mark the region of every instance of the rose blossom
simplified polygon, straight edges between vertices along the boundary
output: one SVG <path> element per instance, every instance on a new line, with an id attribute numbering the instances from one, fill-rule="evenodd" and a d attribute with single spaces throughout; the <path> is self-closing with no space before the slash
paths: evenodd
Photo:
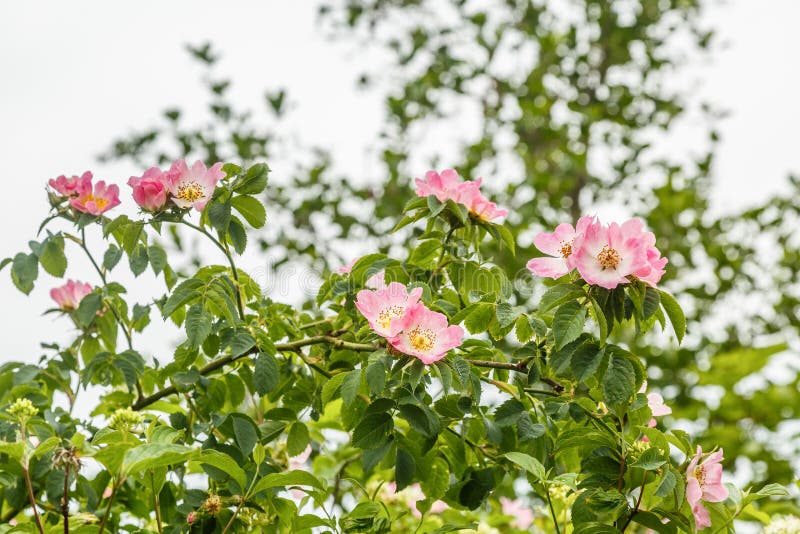
<path id="1" fill-rule="evenodd" d="M 423 197 L 433 195 L 441 202 L 452 200 L 457 203 L 464 205 L 472 215 L 486 221 L 507 215 L 507 211 L 498 209 L 495 203 L 491 202 L 480 192 L 481 178 L 475 181 L 468 181 L 462 182 L 455 170 L 447 169 L 439 173 L 430 169 L 426 174 L 424 180 L 416 179 L 417 188 L 416 192 L 418 196 Z"/>
<path id="2" fill-rule="evenodd" d="M 430 364 L 443 358 L 449 350 L 461 345 L 464 332 L 460 326 L 455 325 L 449 326 L 446 315 L 429 310 L 423 303 L 418 302 L 408 308 L 397 326 L 401 333 L 387 340 L 394 348 L 406 354 L 417 357 L 425 364 Z"/>
<path id="3" fill-rule="evenodd" d="M 90 171 L 85 171 L 80 177 L 78 176 L 67 177 L 63 175 L 48 181 L 51 188 L 64 197 L 70 197 L 77 196 L 79 193 L 81 188 L 91 184 L 92 174 Z"/>
<path id="4" fill-rule="evenodd" d="M 593 218 L 588 216 L 582 216 L 575 227 L 567 223 L 559 224 L 552 233 L 541 232 L 534 239 L 534 244 L 536 248 L 551 257 L 533 258 L 527 263 L 527 267 L 534 275 L 556 279 L 570 272 L 574 268 L 573 255 L 573 243 L 576 236 L 580 234 L 593 222 Z"/>
<path id="5" fill-rule="evenodd" d="M 587 283 L 614 290 L 619 284 L 629 283 L 628 276 L 648 266 L 646 242 L 642 235 L 635 233 L 636 221 L 631 220 L 619 225 L 615 223 L 605 226 L 595 219 L 583 232 L 575 237 L 573 244 L 574 263 L 581 276 Z"/>
<path id="6" fill-rule="evenodd" d="M 104 180 L 98 181 L 93 187 L 90 180 L 81 179 L 78 188 L 78 195 L 71 198 L 70 205 L 75 209 L 81 212 L 93 215 L 100 215 L 120 204 L 119 195 L 119 187 L 115 184 L 107 185 Z"/>
<path id="7" fill-rule="evenodd" d="M 397 335 L 401 329 L 400 319 L 405 315 L 408 308 L 417 303 L 423 292 L 423 288 L 414 288 L 409 292 L 404 285 L 398 282 L 392 282 L 383 289 L 373 290 L 362 290 L 357 293 L 355 305 L 368 321 L 373 330 L 381 336 L 389 338 Z"/>
<path id="8" fill-rule="evenodd" d="M 133 189 L 132 195 L 136 203 L 143 209 L 150 212 L 156 212 L 163 208 L 167 202 L 168 188 L 168 183 L 166 174 L 157 167 L 152 167 L 146 171 L 141 177 L 130 177 L 127 184 Z"/>
<path id="9" fill-rule="evenodd" d="M 178 160 L 172 164 L 170 170 L 166 173 L 168 186 L 173 202 L 178 206 L 185 209 L 193 207 L 199 211 L 203 210 L 212 196 L 218 181 L 227 175 L 221 170 L 222 163 L 217 163 L 207 169 L 204 163 L 198 159 L 190 169 L 184 160 Z"/>
<path id="10" fill-rule="evenodd" d="M 702 449 L 698 444 L 696 454 L 691 461 L 687 470 L 687 480 L 686 497 L 692 509 L 697 529 L 701 530 L 711 526 L 710 514 L 707 509 L 703 506 L 702 501 L 711 502 L 723 502 L 728 496 L 728 491 L 722 482 L 722 472 L 723 450 L 721 449 L 711 454 L 701 462 L 703 454 Z"/>
<path id="11" fill-rule="evenodd" d="M 82 299 L 87 295 L 92 292 L 93 288 L 90 284 L 72 280 L 68 280 L 63 286 L 51 289 L 50 294 L 51 298 L 56 302 L 61 310 L 68 311 L 77 309 Z"/>

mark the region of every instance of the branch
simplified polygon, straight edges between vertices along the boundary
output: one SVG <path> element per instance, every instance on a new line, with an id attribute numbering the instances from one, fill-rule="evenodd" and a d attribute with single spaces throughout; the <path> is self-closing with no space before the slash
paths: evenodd
<path id="1" fill-rule="evenodd" d="M 465 359 L 466 362 L 476 367 L 499 369 L 514 371 L 522 373 L 527 372 L 527 362 L 524 360 L 517 363 L 499 362 L 484 360 L 479 360 Z M 549 385 L 558 393 L 564 391 L 564 386 L 554 380 L 541 376 L 540 381 Z"/>
<path id="2" fill-rule="evenodd" d="M 321 335 L 275 345 L 277 352 L 297 352 L 300 348 L 311 345 L 326 343 L 338 348 L 356 351 L 372 351 L 377 350 L 381 347 L 378 345 L 350 342 L 335 337 L 331 335 Z M 200 374 L 205 376 L 231 363 L 259 352 L 258 347 L 254 347 L 238 356 L 226 355 L 213 360 L 199 370 Z M 176 386 L 171 385 L 148 396 L 137 400 L 131 407 L 135 410 L 140 410 L 163 398 L 178 393 Z"/>

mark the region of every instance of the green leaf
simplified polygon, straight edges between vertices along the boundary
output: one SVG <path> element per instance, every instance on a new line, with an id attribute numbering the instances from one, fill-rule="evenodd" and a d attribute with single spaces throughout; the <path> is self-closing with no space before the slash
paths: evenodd
<path id="1" fill-rule="evenodd" d="M 288 433 L 287 442 L 287 453 L 291 456 L 296 456 L 302 453 L 308 445 L 310 440 L 309 432 L 307 426 L 303 423 L 298 421 L 291 425 Z"/>
<path id="2" fill-rule="evenodd" d="M 356 369 L 347 373 L 341 386 L 341 395 L 345 405 L 351 404 L 357 395 L 361 379 L 361 369 Z"/>
<path id="3" fill-rule="evenodd" d="M 34 254 L 19 253 L 12 259 L 11 277 L 15 286 L 26 295 L 30 293 L 34 286 L 34 282 L 38 277 L 38 257 Z"/>
<path id="4" fill-rule="evenodd" d="M 659 290 L 660 299 L 661 305 L 669 318 L 679 343 L 681 343 L 686 331 L 686 320 L 683 312 L 679 304 L 672 295 L 664 291 Z"/>
<path id="5" fill-rule="evenodd" d="M 147 248 L 151 267 L 156 275 L 161 273 L 167 265 L 167 255 L 165 250 L 159 245 L 152 245 Z"/>
<path id="6" fill-rule="evenodd" d="M 531 340 L 534 334 L 533 328 L 527 315 L 523 314 L 518 317 L 515 324 L 515 330 L 517 338 L 519 342 L 524 344 Z"/>
<path id="7" fill-rule="evenodd" d="M 586 296 L 585 291 L 581 288 L 572 284 L 558 284 L 548 289 L 542 297 L 539 306 L 539 311 L 543 312 L 570 301 L 576 300 Z"/>
<path id="8" fill-rule="evenodd" d="M 654 493 L 655 496 L 660 497 L 666 497 L 671 494 L 677 483 L 677 478 L 671 469 L 665 469 L 664 473 L 659 482 Z"/>
<path id="9" fill-rule="evenodd" d="M 76 318 L 78 323 L 82 326 L 87 327 L 93 322 L 102 306 L 102 296 L 98 293 L 94 292 L 85 296 L 80 302 L 76 312 Z"/>
<path id="10" fill-rule="evenodd" d="M 321 398 L 323 406 L 327 404 L 331 401 L 336 398 L 340 390 L 342 384 L 348 373 L 339 373 L 330 378 L 324 385 L 322 391 Z"/>
<path id="11" fill-rule="evenodd" d="M 242 215 L 252 227 L 257 228 L 263 227 L 266 221 L 266 211 L 262 202 L 255 198 L 250 196 L 236 196 L 231 200 L 232 207 Z"/>
<path id="12" fill-rule="evenodd" d="M 265 395 L 271 392 L 277 387 L 279 380 L 279 372 L 276 360 L 273 356 L 267 353 L 262 352 L 258 354 L 255 360 L 253 379 L 256 392 L 260 395 Z"/>
<path id="13" fill-rule="evenodd" d="M 129 255 L 129 265 L 132 272 L 137 277 L 144 272 L 148 264 L 149 259 L 148 256 L 148 249 L 144 244 L 138 243 Z"/>
<path id="14" fill-rule="evenodd" d="M 130 449 L 125 452 L 122 463 L 122 472 L 128 475 L 137 474 L 150 469 L 167 466 L 173 464 L 182 463 L 196 454 L 196 450 L 183 445 L 158 443 L 150 443 L 137 446 Z"/>
<path id="15" fill-rule="evenodd" d="M 54 276 L 59 278 L 63 276 L 67 267 L 67 259 L 64 253 L 64 238 L 60 233 L 47 238 L 39 252 L 39 261 L 45 271 Z"/>
<path id="16" fill-rule="evenodd" d="M 636 375 L 632 363 L 627 359 L 618 355 L 614 354 L 610 359 L 608 368 L 603 379 L 603 386 L 604 398 L 607 404 L 614 407 L 618 407 L 627 403 L 636 392 Z"/>
<path id="17" fill-rule="evenodd" d="M 515 399 L 509 399 L 499 406 L 496 410 L 494 416 L 495 422 L 500 428 L 513 425 L 519 421 L 523 414 L 526 414 L 527 412 L 523 404 L 519 401 Z"/>
<path id="18" fill-rule="evenodd" d="M 270 169 L 265 163 L 257 163 L 250 167 L 239 183 L 234 186 L 234 191 L 242 195 L 251 194 L 259 194 L 266 188 L 268 176 Z"/>
<path id="19" fill-rule="evenodd" d="M 395 467 L 395 479 L 397 491 L 400 491 L 408 486 L 413 481 L 416 469 L 416 464 L 412 455 L 407 451 L 399 447 L 397 451 Z"/>
<path id="20" fill-rule="evenodd" d="M 199 304 L 194 304 L 188 309 L 185 320 L 185 327 L 188 340 L 192 348 L 199 347 L 212 331 L 212 316 Z"/>
<path id="21" fill-rule="evenodd" d="M 238 218 L 234 216 L 231 219 L 228 229 L 228 235 L 235 251 L 239 254 L 241 254 L 245 251 L 247 244 L 247 235 L 244 227 Z"/>
<path id="22" fill-rule="evenodd" d="M 424 268 L 433 268 L 437 258 L 439 249 L 441 248 L 441 242 L 437 239 L 429 239 L 418 244 L 412 251 L 409 259 L 409 263 Z"/>
<path id="23" fill-rule="evenodd" d="M 113 269 L 118 263 L 122 257 L 123 251 L 115 245 L 111 244 L 104 254 L 103 262 L 103 266 L 109 271 Z"/>
<path id="24" fill-rule="evenodd" d="M 496 310 L 496 315 L 499 325 L 504 328 L 514 322 L 516 318 L 516 314 L 514 308 L 509 304 L 504 302 L 497 305 Z"/>
<path id="25" fill-rule="evenodd" d="M 553 332 L 557 348 L 561 349 L 566 345 L 579 337 L 583 330 L 586 317 L 586 309 L 574 300 L 560 306 L 555 313 L 553 321 Z"/>
<path id="26" fill-rule="evenodd" d="M 214 228 L 221 234 L 226 234 L 231 220 L 231 201 L 226 202 L 213 202 L 208 208 L 207 212 L 209 221 Z"/>
<path id="27" fill-rule="evenodd" d="M 260 479 L 250 493 L 250 495 L 254 495 L 262 491 L 278 487 L 297 486 L 309 486 L 323 491 L 325 488 L 321 481 L 311 474 L 305 471 L 295 470 L 286 472 L 269 474 Z"/>
<path id="28" fill-rule="evenodd" d="M 407 421 L 412 428 L 421 434 L 426 437 L 434 437 L 439 434 L 441 428 L 438 416 L 428 408 L 411 404 L 403 404 L 398 407 L 401 417 Z"/>
<path id="29" fill-rule="evenodd" d="M 650 471 L 656 470 L 667 462 L 667 460 L 663 458 L 659 450 L 654 447 L 645 450 L 641 455 L 631 466 Z"/>
<path id="30" fill-rule="evenodd" d="M 372 395 L 379 395 L 384 389 L 386 381 L 386 370 L 384 365 L 380 360 L 376 360 L 368 365 L 365 372 L 368 386 Z"/>
<path id="31" fill-rule="evenodd" d="M 182 282 L 175 288 L 170 296 L 167 300 L 162 309 L 162 316 L 166 318 L 172 315 L 178 308 L 183 306 L 193 300 L 200 297 L 199 289 L 204 286 L 204 281 L 195 278 L 191 278 Z"/>
<path id="32" fill-rule="evenodd" d="M 519 452 L 509 452 L 504 455 L 506 458 L 522 468 L 533 476 L 538 481 L 542 481 L 546 480 L 546 471 L 543 465 L 536 459 L 526 454 Z"/>
<path id="33" fill-rule="evenodd" d="M 235 440 L 239 448 L 245 456 L 249 455 L 253 450 L 259 438 L 257 428 L 254 422 L 248 417 L 242 414 L 234 414 L 232 422 Z"/>
<path id="34" fill-rule="evenodd" d="M 246 480 L 246 473 L 233 458 L 226 454 L 215 450 L 210 449 L 202 451 L 198 463 L 212 466 L 227 474 L 237 482 L 241 490 L 245 490 Z"/>
<path id="35" fill-rule="evenodd" d="M 392 432 L 394 426 L 392 416 L 387 413 L 375 413 L 367 416 L 357 425 L 353 432 L 352 441 L 353 446 L 366 450 L 376 449 L 383 445 Z"/>
<path id="36" fill-rule="evenodd" d="M 495 308 L 495 304 L 482 302 L 475 305 L 472 310 L 467 316 L 464 321 L 465 326 L 470 333 L 473 334 L 484 332 L 488 329 L 491 322 L 494 316 Z"/>
<path id="37" fill-rule="evenodd" d="M 604 354 L 602 350 L 594 343 L 584 343 L 576 349 L 571 358 L 571 368 L 576 378 L 582 382 L 594 374 L 601 362 Z"/>

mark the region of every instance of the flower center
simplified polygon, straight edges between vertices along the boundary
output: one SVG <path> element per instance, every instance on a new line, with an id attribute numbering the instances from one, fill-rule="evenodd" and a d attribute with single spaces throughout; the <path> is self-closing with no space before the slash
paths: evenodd
<path id="1" fill-rule="evenodd" d="M 433 349 L 436 339 L 435 333 L 432 330 L 416 327 L 408 332 L 408 336 L 411 346 L 416 350 L 422 352 L 428 352 Z"/>
<path id="2" fill-rule="evenodd" d="M 572 242 L 570 241 L 571 242 L 562 241 L 561 244 L 560 252 L 563 258 L 568 258 L 572 253 Z"/>
<path id="3" fill-rule="evenodd" d="M 93 202 L 99 210 L 103 210 L 108 204 L 108 200 L 104 198 L 100 197 L 96 197 L 90 193 L 85 198 L 84 204 L 89 204 L 87 203 Z"/>
<path id="4" fill-rule="evenodd" d="M 706 471 L 704 465 L 698 465 L 695 469 L 693 476 L 697 479 L 701 487 L 705 485 Z"/>
<path id="5" fill-rule="evenodd" d="M 177 197 L 182 200 L 189 202 L 193 202 L 204 197 L 205 195 L 205 190 L 203 186 L 194 181 L 190 181 L 182 183 L 178 186 Z"/>
<path id="6" fill-rule="evenodd" d="M 388 329 L 391 323 L 391 319 L 404 316 L 405 311 L 405 307 L 400 305 L 393 305 L 388 307 L 381 310 L 378 315 L 377 323 L 384 329 Z"/>
<path id="7" fill-rule="evenodd" d="M 600 265 L 603 269 L 615 269 L 619 264 L 621 260 L 619 253 L 614 249 L 607 246 L 604 246 L 602 250 L 598 253 L 597 258 Z"/>

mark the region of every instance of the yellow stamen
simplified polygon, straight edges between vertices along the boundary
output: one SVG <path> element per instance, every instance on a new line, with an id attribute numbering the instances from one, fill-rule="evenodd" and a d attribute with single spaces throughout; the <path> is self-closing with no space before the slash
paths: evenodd
<path id="1" fill-rule="evenodd" d="M 572 242 L 561 242 L 561 245 L 560 252 L 563 258 L 568 258 L 572 253 Z"/>
<path id="2" fill-rule="evenodd" d="M 179 185 L 176 197 L 187 202 L 193 202 L 205 196 L 205 190 L 202 185 L 193 181 L 185 182 Z"/>
<path id="3" fill-rule="evenodd" d="M 422 352 L 427 352 L 431 351 L 435 344 L 436 340 L 436 336 L 433 330 L 416 327 L 408 332 L 408 336 L 411 346 L 416 350 Z"/>
<path id="4" fill-rule="evenodd" d="M 107 199 L 100 197 L 95 197 L 90 193 L 85 197 L 84 204 L 92 203 L 93 201 L 99 210 L 103 210 L 107 206 L 109 202 Z"/>
<path id="5" fill-rule="evenodd" d="M 602 250 L 598 253 L 597 258 L 599 263 L 603 269 L 615 269 L 619 264 L 621 260 L 619 253 L 614 249 L 607 246 L 604 246 Z"/>
<path id="6" fill-rule="evenodd" d="M 390 327 L 391 319 L 404 316 L 405 311 L 405 307 L 398 305 L 393 305 L 384 309 L 379 312 L 377 322 L 383 329 L 387 329 Z"/>

